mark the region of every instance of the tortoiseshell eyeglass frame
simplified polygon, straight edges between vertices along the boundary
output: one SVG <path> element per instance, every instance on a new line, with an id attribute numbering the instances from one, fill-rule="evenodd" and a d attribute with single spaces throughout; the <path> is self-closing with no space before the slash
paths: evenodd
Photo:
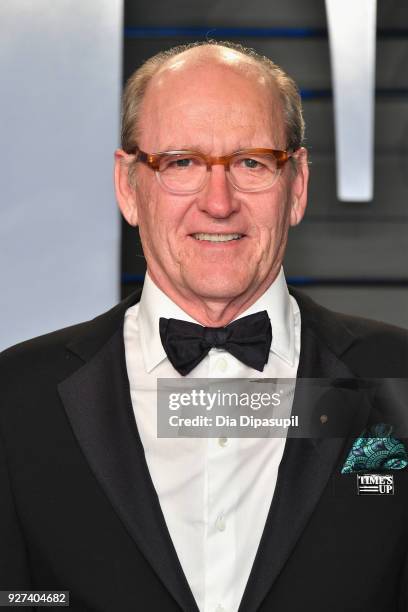
<path id="1" fill-rule="evenodd" d="M 276 158 L 278 170 L 282 168 L 289 158 L 293 156 L 296 151 L 291 152 L 282 150 L 278 150 L 266 148 L 252 148 L 240 150 L 228 155 L 220 156 L 210 156 L 194 150 L 175 150 L 152 153 L 147 153 L 136 147 L 128 153 L 136 155 L 136 160 L 145 163 L 155 171 L 159 171 L 160 161 L 164 156 L 173 155 L 177 156 L 184 155 L 194 155 L 204 160 L 207 166 L 207 170 L 210 170 L 212 165 L 224 165 L 228 171 L 231 160 L 235 157 L 243 155 L 271 155 Z"/>
<path id="2" fill-rule="evenodd" d="M 130 154 L 135 155 L 135 162 L 141 162 L 145 164 L 153 170 L 160 185 L 167 191 L 174 194 L 193 194 L 202 190 L 208 179 L 212 166 L 218 164 L 224 166 L 227 173 L 227 177 L 232 186 L 239 191 L 247 193 L 263 191 L 272 187 L 276 182 L 279 177 L 281 170 L 286 163 L 297 151 L 292 152 L 265 148 L 252 148 L 240 150 L 228 155 L 222 156 L 210 156 L 194 150 L 173 150 L 154 153 L 147 153 L 136 147 Z M 206 165 L 206 174 L 204 175 L 202 183 L 192 190 L 170 188 L 165 182 L 160 171 L 160 162 L 163 157 L 174 155 L 175 158 L 185 155 L 195 156 L 203 160 Z M 276 159 L 278 171 L 272 180 L 270 184 L 264 185 L 259 188 L 244 188 L 236 183 L 233 179 L 229 170 L 231 162 L 234 158 L 243 155 L 248 156 L 267 155 L 271 155 Z"/>

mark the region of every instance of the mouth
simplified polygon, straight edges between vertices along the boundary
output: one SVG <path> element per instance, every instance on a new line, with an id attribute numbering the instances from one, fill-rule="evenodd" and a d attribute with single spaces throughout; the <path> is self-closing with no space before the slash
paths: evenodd
<path id="1" fill-rule="evenodd" d="M 196 240 L 201 241 L 205 241 L 215 243 L 223 243 L 240 240 L 244 237 L 244 234 L 236 233 L 223 234 L 215 233 L 195 233 L 191 236 Z"/>

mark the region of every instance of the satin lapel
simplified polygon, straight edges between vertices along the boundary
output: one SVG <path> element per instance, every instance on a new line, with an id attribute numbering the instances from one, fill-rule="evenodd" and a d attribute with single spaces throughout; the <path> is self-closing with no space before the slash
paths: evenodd
<path id="1" fill-rule="evenodd" d="M 287 439 L 283 456 L 279 469 L 277 483 L 273 499 L 257 554 L 240 607 L 238 612 L 255 612 L 273 585 L 306 526 L 335 466 L 348 443 L 342 438 L 313 439 L 292 437 Z M 349 379 L 353 377 L 349 369 L 318 338 L 309 328 L 302 332 L 302 346 L 298 374 L 298 378 L 310 378 Z M 359 413 L 359 420 L 364 424 L 368 418 L 369 404 Z M 292 413 L 299 413 L 299 405 L 296 392 Z M 329 410 L 330 406 L 323 403 L 318 409 Z M 355 419 L 350 410 L 346 418 Z"/>
<path id="2" fill-rule="evenodd" d="M 198 609 L 174 549 L 146 463 L 142 444 L 137 429 L 132 408 L 126 369 L 122 328 L 119 329 L 103 347 L 81 368 L 59 385 L 59 391 L 75 435 L 93 472 L 117 513 L 140 550 L 182 609 L 189 612 L 198 612 Z"/>

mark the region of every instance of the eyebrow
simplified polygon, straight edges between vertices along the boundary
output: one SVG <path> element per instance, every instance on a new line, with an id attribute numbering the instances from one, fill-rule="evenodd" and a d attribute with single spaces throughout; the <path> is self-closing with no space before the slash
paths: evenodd
<path id="1" fill-rule="evenodd" d="M 197 144 L 189 145 L 181 145 L 179 144 L 175 145 L 171 143 L 160 149 L 161 152 L 178 150 L 191 151 L 196 151 L 207 155 L 211 155 L 211 152 L 207 148 Z M 243 145 L 239 142 L 236 147 L 228 151 L 228 153 L 234 152 L 247 149 L 260 148 L 253 145 Z"/>
<path id="2" fill-rule="evenodd" d="M 180 145 L 180 143 L 176 144 L 171 143 L 160 149 L 162 151 L 184 150 L 189 150 L 194 151 L 205 152 L 202 146 L 197 145 L 188 145 L 188 146 L 184 144 Z"/>

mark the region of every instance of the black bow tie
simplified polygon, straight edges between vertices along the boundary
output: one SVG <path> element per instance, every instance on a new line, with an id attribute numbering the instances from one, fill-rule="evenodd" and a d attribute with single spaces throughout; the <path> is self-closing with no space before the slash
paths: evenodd
<path id="1" fill-rule="evenodd" d="M 175 319 L 160 318 L 159 324 L 160 334 L 163 346 L 170 361 L 176 370 L 184 376 L 200 363 L 213 347 L 225 349 L 244 364 L 257 370 L 262 371 L 268 359 L 272 338 L 272 330 L 266 310 L 258 313 L 241 318 L 224 327 L 206 327 L 193 323 Z"/>

